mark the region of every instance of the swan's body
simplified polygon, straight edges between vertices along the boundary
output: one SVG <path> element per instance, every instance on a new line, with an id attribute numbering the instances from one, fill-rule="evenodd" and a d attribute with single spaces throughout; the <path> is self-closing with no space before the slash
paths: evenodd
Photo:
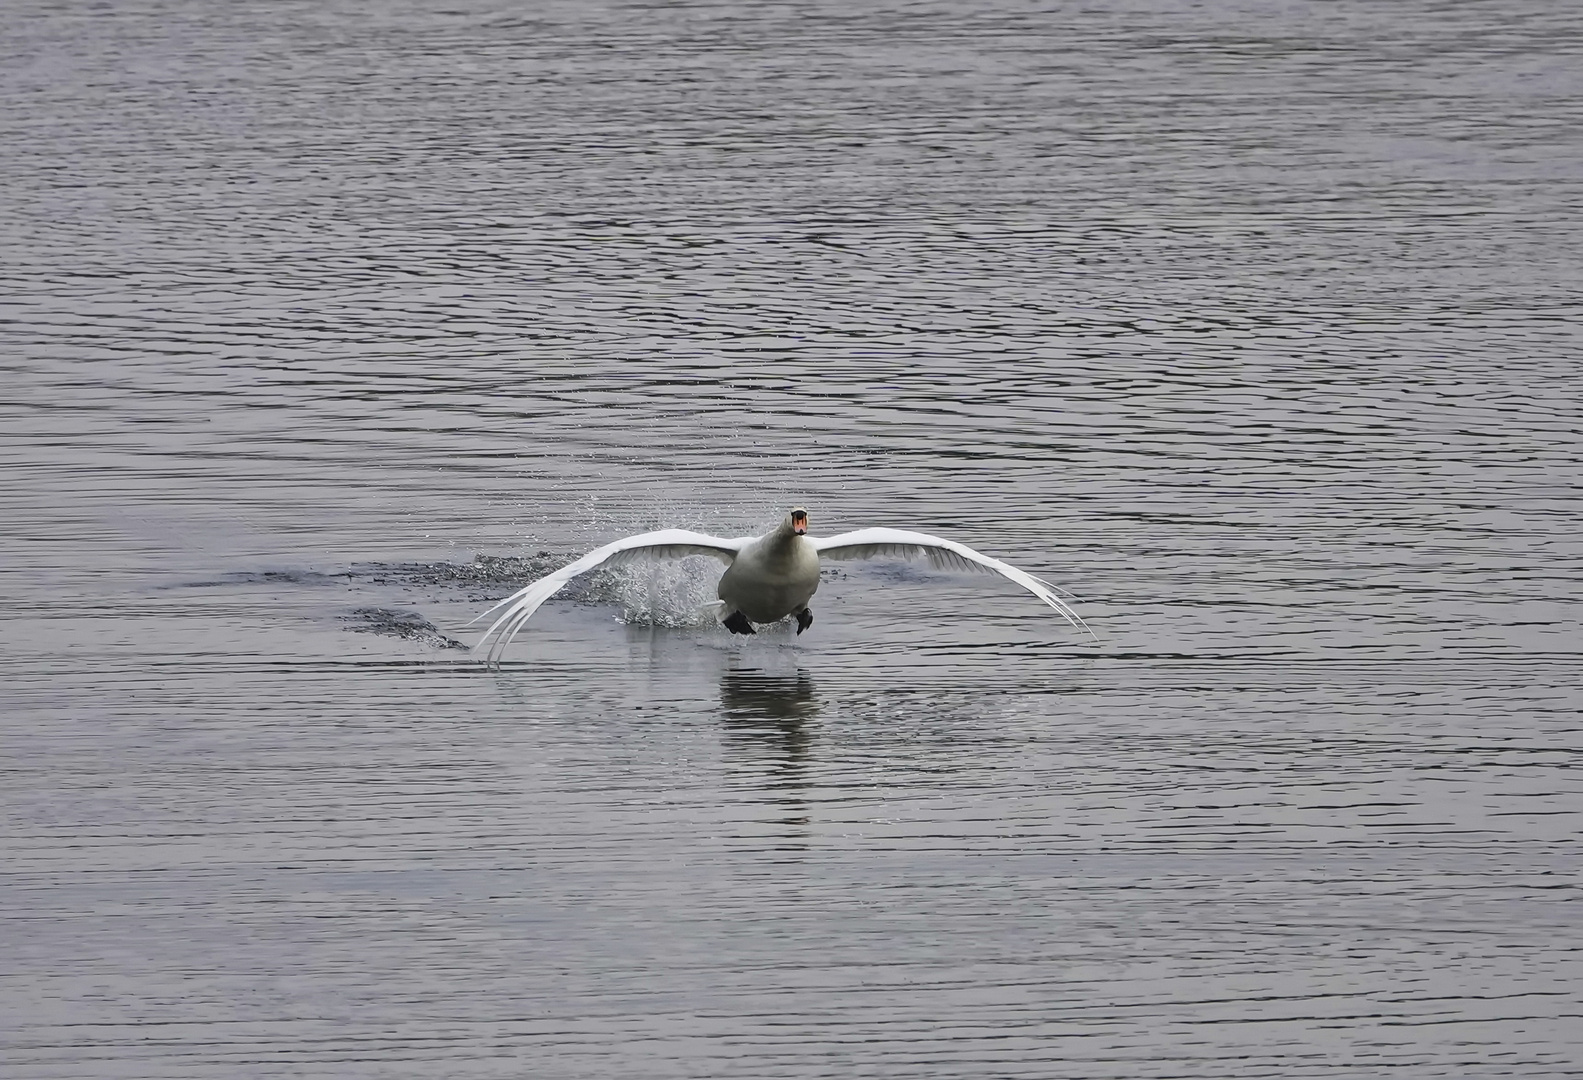
<path id="1" fill-rule="evenodd" d="M 760 537 L 721 538 L 684 530 L 664 530 L 632 536 L 606 545 L 523 588 L 480 615 L 474 622 L 500 611 L 473 652 L 487 651 L 488 660 L 496 660 L 530 615 L 574 577 L 603 566 L 617 566 L 645 559 L 709 555 L 720 559 L 727 567 L 717 589 L 716 617 L 734 633 L 753 634 L 752 623 L 772 623 L 791 615 L 797 616 L 799 634 L 814 621 L 807 605 L 819 585 L 820 559 L 844 560 L 879 557 L 928 559 L 937 568 L 996 572 L 1025 588 L 1061 614 L 1072 626 L 1093 633 L 1047 582 L 959 543 L 922 533 L 886 528 L 870 528 L 818 539 L 807 536 L 807 513 L 800 508 L 792 510 L 777 528 Z"/>
<path id="2" fill-rule="evenodd" d="M 819 557 L 815 544 L 803 532 L 794 531 L 790 514 L 779 528 L 744 545 L 722 576 L 717 590 L 726 618 L 737 611 L 750 622 L 769 623 L 804 610 L 819 584 Z"/>

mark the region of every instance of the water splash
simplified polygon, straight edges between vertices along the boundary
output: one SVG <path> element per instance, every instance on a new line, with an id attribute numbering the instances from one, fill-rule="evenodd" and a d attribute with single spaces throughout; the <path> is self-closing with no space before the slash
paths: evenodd
<path id="1" fill-rule="evenodd" d="M 582 598 L 590 602 L 610 604 L 618 608 L 617 617 L 622 623 L 676 628 L 712 625 L 716 620 L 710 605 L 716 598 L 716 587 L 723 568 L 715 559 L 697 557 L 676 561 L 634 565 L 609 569 L 594 576 Z"/>

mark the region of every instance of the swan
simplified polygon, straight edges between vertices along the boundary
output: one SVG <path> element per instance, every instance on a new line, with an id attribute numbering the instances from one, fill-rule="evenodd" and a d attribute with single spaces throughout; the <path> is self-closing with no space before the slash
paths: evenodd
<path id="1" fill-rule="evenodd" d="M 714 556 L 726 565 L 712 606 L 718 620 L 734 634 L 755 634 L 753 623 L 771 623 L 794 614 L 799 635 L 814 622 L 808 603 L 819 585 L 821 559 L 848 560 L 881 557 L 909 559 L 923 557 L 937 568 L 994 572 L 1008 578 L 1060 613 L 1070 625 L 1094 636 L 1089 627 L 1056 593 L 1052 584 L 957 542 L 918 532 L 887 528 L 867 528 L 822 538 L 809 537 L 807 509 L 792 508 L 776 529 L 758 537 L 723 538 L 676 528 L 633 535 L 608 544 L 511 594 L 471 621 L 470 626 L 500 611 L 473 651 L 495 662 L 528 618 L 572 579 L 600 567 L 623 565 L 642 560 L 697 555 Z"/>

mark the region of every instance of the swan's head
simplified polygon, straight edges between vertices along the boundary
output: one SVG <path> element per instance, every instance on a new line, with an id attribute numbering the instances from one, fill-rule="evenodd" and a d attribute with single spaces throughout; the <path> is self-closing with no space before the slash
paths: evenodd
<path id="1" fill-rule="evenodd" d="M 808 517 L 807 512 L 804 508 L 798 507 L 793 509 L 789 512 L 786 522 L 792 532 L 799 535 L 805 535 L 808 530 Z"/>

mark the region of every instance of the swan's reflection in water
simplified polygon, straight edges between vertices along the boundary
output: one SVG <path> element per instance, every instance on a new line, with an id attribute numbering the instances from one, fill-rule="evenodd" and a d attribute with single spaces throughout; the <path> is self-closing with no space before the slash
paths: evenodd
<path id="1" fill-rule="evenodd" d="M 783 765 L 795 765 L 807 760 L 811 738 L 806 723 L 819 713 L 823 703 L 816 698 L 813 680 L 802 670 L 790 675 L 732 668 L 723 673 L 720 686 L 721 707 L 728 734 L 744 744 L 753 743 L 777 751 Z"/>
<path id="2" fill-rule="evenodd" d="M 814 685 L 808 674 L 800 669 L 793 675 L 768 673 L 761 671 L 732 668 L 724 671 L 721 682 L 721 701 L 726 717 L 734 721 L 798 721 L 815 716 L 823 705 L 815 698 Z"/>
<path id="3" fill-rule="evenodd" d="M 755 783 L 786 811 L 781 824 L 793 827 L 799 840 L 806 840 L 805 831 L 810 821 L 805 797 L 806 769 L 813 741 L 811 722 L 823 706 L 807 673 L 798 669 L 794 674 L 774 674 L 762 671 L 731 668 L 722 673 L 720 688 L 721 710 L 727 740 L 746 761 Z"/>

